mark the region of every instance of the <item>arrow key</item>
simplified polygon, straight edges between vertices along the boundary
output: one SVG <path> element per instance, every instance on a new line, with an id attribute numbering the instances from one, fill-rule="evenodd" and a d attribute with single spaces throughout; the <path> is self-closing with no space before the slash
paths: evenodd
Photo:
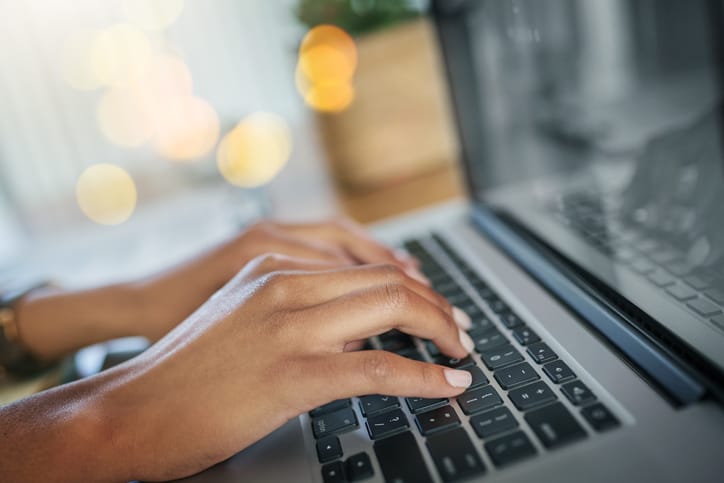
<path id="1" fill-rule="evenodd" d="M 343 453 L 339 439 L 335 436 L 329 436 L 317 441 L 316 446 L 318 457 L 320 463 L 325 463 L 336 459 L 342 457 Z"/>

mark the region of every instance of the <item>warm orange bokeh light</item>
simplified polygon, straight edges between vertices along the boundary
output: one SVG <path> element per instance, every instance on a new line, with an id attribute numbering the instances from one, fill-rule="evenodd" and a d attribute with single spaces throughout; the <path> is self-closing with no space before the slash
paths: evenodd
<path id="1" fill-rule="evenodd" d="M 117 24 L 102 31 L 95 36 L 92 42 L 90 54 L 91 68 L 99 83 L 106 85 L 127 85 L 137 81 L 145 75 L 151 63 L 153 55 L 151 44 L 147 36 L 138 28 L 129 24 Z"/>
<path id="2" fill-rule="evenodd" d="M 179 96 L 170 99 L 169 103 L 159 105 L 158 110 L 154 115 L 156 128 L 154 140 L 154 146 L 157 153 L 166 159 L 180 161 L 191 161 L 196 160 L 211 152 L 219 139 L 220 125 L 218 117 L 212 106 L 207 102 L 200 98 L 188 96 Z"/>
<path id="3" fill-rule="evenodd" d="M 163 30 L 174 22 L 182 13 L 184 6 L 184 0 L 123 0 L 122 5 L 122 9 L 125 16 L 132 23 L 146 30 L 155 31 Z"/>
<path id="4" fill-rule="evenodd" d="M 127 220 L 132 214 L 135 208 L 137 200 L 137 191 L 134 181 L 126 171 L 115 165 L 102 163 L 94 165 L 88 168 L 79 176 L 76 186 L 76 197 L 79 207 L 90 220 L 103 225 L 117 225 Z"/>
<path id="5" fill-rule="evenodd" d="M 300 46 L 295 82 L 298 89 L 305 101 L 310 107 L 323 112 L 338 112 L 347 108 L 354 99 L 354 90 L 352 82 L 357 65 L 357 49 L 353 39 L 343 30 L 337 27 L 329 25 L 320 25 L 310 30 L 304 38 Z"/>
<path id="6" fill-rule="evenodd" d="M 284 119 L 273 113 L 259 112 L 250 115 L 244 119 L 233 129 L 225 135 L 217 150 L 217 165 L 222 176 L 230 183 L 242 187 L 255 187 L 263 185 L 272 180 L 286 164 L 290 156 L 292 148 L 292 142 L 290 129 Z"/>

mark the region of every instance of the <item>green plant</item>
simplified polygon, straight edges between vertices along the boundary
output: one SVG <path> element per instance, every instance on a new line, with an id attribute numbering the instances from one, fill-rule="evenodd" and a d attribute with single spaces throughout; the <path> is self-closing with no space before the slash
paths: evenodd
<path id="1" fill-rule="evenodd" d="M 356 36 L 393 25 L 420 15 L 420 9 L 409 0 L 300 0 L 295 10 L 296 17 L 305 25 L 310 28 L 320 24 L 331 24 L 342 28 L 352 35 Z"/>

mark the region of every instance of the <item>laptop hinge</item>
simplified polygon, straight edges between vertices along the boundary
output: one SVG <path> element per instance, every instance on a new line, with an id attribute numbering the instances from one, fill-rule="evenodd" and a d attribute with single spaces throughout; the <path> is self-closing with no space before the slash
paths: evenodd
<path id="1" fill-rule="evenodd" d="M 627 358 L 639 368 L 661 390 L 677 405 L 687 405 L 701 399 L 706 392 L 705 387 L 690 373 L 665 354 L 651 341 L 644 337 L 614 311 L 599 302 L 572 279 L 566 275 L 552 262 L 532 248 L 530 244 L 489 209 L 478 204 L 473 210 L 472 217 L 474 224 L 496 243 L 512 258 L 531 274 L 548 290 L 561 300 L 575 313 L 584 319 L 599 332 Z"/>

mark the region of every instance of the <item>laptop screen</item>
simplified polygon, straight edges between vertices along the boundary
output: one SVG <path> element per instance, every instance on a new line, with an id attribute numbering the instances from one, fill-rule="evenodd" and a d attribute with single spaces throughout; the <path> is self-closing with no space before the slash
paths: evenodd
<path id="1" fill-rule="evenodd" d="M 440 1 L 435 3 L 469 177 L 474 194 L 487 205 L 502 210 L 557 251 L 630 301 L 724 369 L 724 164 L 722 140 L 721 52 L 721 1 L 702 0 L 585 0 L 516 0 Z"/>

